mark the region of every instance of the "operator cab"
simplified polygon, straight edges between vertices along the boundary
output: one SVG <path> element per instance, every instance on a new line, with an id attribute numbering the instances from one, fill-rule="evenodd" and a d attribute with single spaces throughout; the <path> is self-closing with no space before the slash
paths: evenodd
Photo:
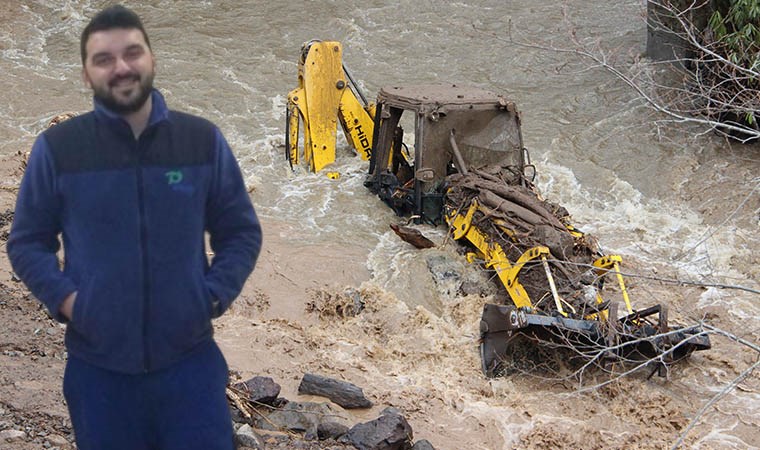
<path id="1" fill-rule="evenodd" d="M 400 215 L 413 215 L 418 222 L 437 224 L 442 221 L 443 198 L 446 188 L 446 177 L 454 173 L 467 174 L 469 170 L 492 164 L 511 165 L 518 174 L 524 174 L 527 159 L 522 140 L 519 113 L 514 103 L 506 100 L 503 96 L 478 88 L 439 84 L 381 88 L 377 100 L 372 153 L 366 185 Z M 413 112 L 415 128 L 415 142 L 413 155 L 409 155 L 402 141 L 403 131 L 399 125 L 401 118 L 405 111 Z"/>

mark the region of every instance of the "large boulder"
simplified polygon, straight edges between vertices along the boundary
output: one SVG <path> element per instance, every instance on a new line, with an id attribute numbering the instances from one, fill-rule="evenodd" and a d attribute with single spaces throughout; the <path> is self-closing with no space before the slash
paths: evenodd
<path id="1" fill-rule="evenodd" d="M 394 412 L 389 412 L 372 421 L 358 424 L 351 428 L 344 438 L 344 440 L 350 443 L 360 450 L 408 450 L 412 449 L 413 432 L 411 427 L 403 416 Z"/>
<path id="2" fill-rule="evenodd" d="M 371 401 L 365 397 L 362 389 L 354 384 L 347 382 L 333 379 L 318 375 L 306 373 L 303 377 L 298 389 L 299 394 L 318 395 L 329 399 L 335 403 L 346 409 L 361 408 L 369 408 L 373 405 Z"/>
<path id="3" fill-rule="evenodd" d="M 234 384 L 232 387 L 241 392 L 245 393 L 244 399 L 254 404 L 260 403 L 261 404 L 273 405 L 280 394 L 281 388 L 273 379 L 269 377 L 256 376 L 246 381 Z"/>

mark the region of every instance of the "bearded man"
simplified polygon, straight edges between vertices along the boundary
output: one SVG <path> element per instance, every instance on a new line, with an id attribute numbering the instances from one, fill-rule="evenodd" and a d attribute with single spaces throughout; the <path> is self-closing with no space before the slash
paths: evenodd
<path id="1" fill-rule="evenodd" d="M 63 386 L 79 449 L 179 449 L 228 450 L 234 448 L 231 420 L 225 392 L 229 368 L 214 339 L 211 320 L 221 315 L 237 296 L 254 267 L 262 244 L 261 229 L 237 163 L 219 128 L 204 119 L 168 109 L 162 95 L 153 88 L 155 62 L 148 36 L 138 15 L 119 5 L 102 10 L 88 24 L 81 35 L 82 78 L 94 95 L 94 110 L 46 129 L 35 141 L 21 185 L 7 249 L 14 270 L 55 319 L 67 324 L 65 340 L 68 353 Z M 214 257 L 207 259 L 206 232 Z M 58 261 L 61 240 L 66 263 Z"/>

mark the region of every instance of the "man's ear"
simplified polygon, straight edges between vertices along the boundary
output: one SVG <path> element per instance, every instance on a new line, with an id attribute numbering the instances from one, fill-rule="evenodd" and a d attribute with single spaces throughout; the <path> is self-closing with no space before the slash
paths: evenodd
<path id="1" fill-rule="evenodd" d="M 88 76 L 84 67 L 83 66 L 81 74 L 82 80 L 85 86 L 90 89 L 92 88 L 92 84 Z"/>

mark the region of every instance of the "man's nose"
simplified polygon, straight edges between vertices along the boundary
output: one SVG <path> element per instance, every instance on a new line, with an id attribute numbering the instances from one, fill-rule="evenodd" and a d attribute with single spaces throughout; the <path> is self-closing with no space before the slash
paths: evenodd
<path id="1" fill-rule="evenodd" d="M 131 72 L 131 68 L 127 62 L 122 58 L 117 58 L 116 61 L 114 68 L 114 72 L 117 74 L 121 74 L 129 72 Z"/>

